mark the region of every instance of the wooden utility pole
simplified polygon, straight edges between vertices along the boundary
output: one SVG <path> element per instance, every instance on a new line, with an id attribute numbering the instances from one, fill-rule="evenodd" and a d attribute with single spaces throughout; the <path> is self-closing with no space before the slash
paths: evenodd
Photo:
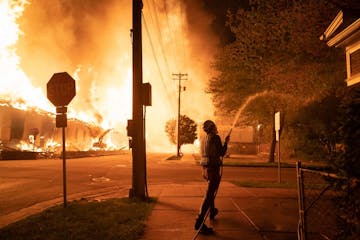
<path id="1" fill-rule="evenodd" d="M 177 156 L 180 157 L 180 112 L 181 94 L 181 81 L 183 80 L 187 80 L 187 78 L 188 74 L 185 74 L 179 73 L 177 74 L 172 74 L 173 76 L 173 80 L 175 80 L 179 81 L 178 84 L 178 113 L 177 130 Z"/>
<path id="2" fill-rule="evenodd" d="M 133 63 L 132 67 L 133 73 L 133 97 L 132 126 L 127 127 L 132 129 L 130 130 L 132 139 L 132 159 L 133 163 L 132 182 L 132 188 L 129 195 L 136 198 L 143 199 L 145 198 L 146 170 L 145 140 L 144 133 L 143 107 L 142 98 L 143 73 L 142 68 L 142 29 L 141 14 L 143 6 L 142 0 L 133 0 L 133 27 L 132 31 L 133 59 Z"/>

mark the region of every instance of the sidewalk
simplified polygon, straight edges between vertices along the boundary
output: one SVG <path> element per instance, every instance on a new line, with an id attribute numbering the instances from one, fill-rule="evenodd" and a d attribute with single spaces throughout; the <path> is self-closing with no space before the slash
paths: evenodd
<path id="1" fill-rule="evenodd" d="M 206 224 L 214 228 L 216 234 L 205 236 L 200 234 L 196 239 L 223 239 L 230 240 L 234 239 L 255 240 L 292 240 L 297 239 L 296 228 L 297 230 L 298 214 L 297 189 L 242 188 L 236 186 L 228 182 L 221 182 L 219 190 L 216 198 L 216 206 L 219 210 L 219 213 L 211 224 L 208 219 Z M 157 202 L 149 218 L 146 223 L 145 233 L 141 240 L 168 240 L 170 239 L 189 240 L 193 239 L 196 233 L 194 229 L 194 223 L 198 213 L 206 188 L 206 182 L 194 182 L 185 184 L 161 184 L 149 186 L 149 193 L 151 197 L 157 197 Z M 9 214 L 0 218 L 0 225 L 5 225 L 41 211 L 50 206 L 61 203 L 61 199 L 59 198 L 32 206 L 23 210 Z M 120 189 L 116 188 L 108 188 L 103 191 L 94 193 L 90 192 L 86 194 L 85 198 L 94 199 L 102 199 L 126 196 L 127 188 Z M 74 195 L 70 199 L 77 199 L 79 196 Z"/>
<path id="2" fill-rule="evenodd" d="M 213 226 L 216 234 L 210 235 L 199 235 L 196 239 L 226 239 L 263 240 L 261 239 L 292 240 L 297 239 L 296 231 L 298 218 L 297 201 L 297 194 L 296 189 L 271 189 L 241 188 L 227 182 L 222 182 L 216 200 L 216 206 L 219 210 L 219 214 L 211 224 L 208 219 L 205 224 Z M 206 189 L 206 183 L 197 183 L 160 185 L 155 185 L 149 186 L 149 194 L 153 197 L 157 197 L 158 200 L 146 224 L 145 233 L 142 240 L 166 240 L 170 239 L 191 240 L 195 236 L 194 223 Z"/>

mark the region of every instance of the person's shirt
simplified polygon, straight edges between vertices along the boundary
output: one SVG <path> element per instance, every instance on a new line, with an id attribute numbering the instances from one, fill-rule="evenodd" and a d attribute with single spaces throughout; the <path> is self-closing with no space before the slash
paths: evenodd
<path id="1" fill-rule="evenodd" d="M 223 146 L 219 135 L 215 134 L 208 134 L 207 137 L 207 143 L 205 151 L 206 151 L 207 155 L 208 161 L 207 167 L 218 167 L 222 164 L 221 159 L 225 154 L 227 150 L 227 144 L 226 142 Z"/>
<path id="2" fill-rule="evenodd" d="M 200 161 L 200 165 L 205 166 L 209 165 L 208 164 L 209 159 L 208 158 L 208 151 L 209 137 L 207 134 L 206 136 L 201 139 L 200 144 L 200 153 L 201 157 Z"/>

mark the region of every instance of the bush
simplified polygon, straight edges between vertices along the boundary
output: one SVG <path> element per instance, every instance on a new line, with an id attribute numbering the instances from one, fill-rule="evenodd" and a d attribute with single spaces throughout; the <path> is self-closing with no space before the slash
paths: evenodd
<path id="1" fill-rule="evenodd" d="M 342 193 L 342 201 L 339 207 L 339 223 L 341 226 L 342 231 L 338 234 L 338 239 L 360 239 L 360 89 L 352 89 L 345 99 L 344 104 L 344 112 L 342 124 L 339 130 L 342 140 L 342 145 L 343 147 L 340 152 L 333 154 L 331 165 L 332 169 L 340 176 L 345 178 L 345 181 L 340 181 L 334 182 Z"/>

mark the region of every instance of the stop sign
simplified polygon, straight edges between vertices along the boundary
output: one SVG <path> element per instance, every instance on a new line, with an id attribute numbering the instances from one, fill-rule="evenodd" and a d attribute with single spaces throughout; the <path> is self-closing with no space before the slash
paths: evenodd
<path id="1" fill-rule="evenodd" d="M 58 73 L 55 73 L 48 82 L 47 85 L 47 97 L 50 101 L 52 103 L 56 106 L 66 106 L 69 104 L 76 94 L 75 84 L 75 80 L 66 72 L 62 72 Z"/>

